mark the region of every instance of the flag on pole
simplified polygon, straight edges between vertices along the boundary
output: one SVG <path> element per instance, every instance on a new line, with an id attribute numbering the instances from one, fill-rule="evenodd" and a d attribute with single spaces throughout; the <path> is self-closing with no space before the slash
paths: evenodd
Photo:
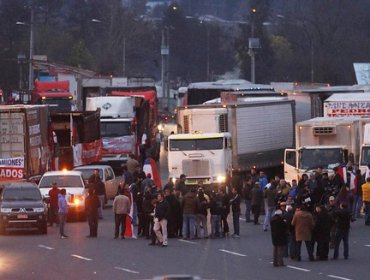
<path id="1" fill-rule="evenodd" d="M 347 183 L 347 170 L 346 166 L 338 166 L 338 174 L 341 176 L 344 181 L 344 183 Z"/>

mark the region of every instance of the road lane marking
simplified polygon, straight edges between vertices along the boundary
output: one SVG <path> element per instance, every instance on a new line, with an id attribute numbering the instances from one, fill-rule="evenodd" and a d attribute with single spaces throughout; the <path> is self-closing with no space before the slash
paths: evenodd
<path id="1" fill-rule="evenodd" d="M 310 272 L 310 270 L 298 267 L 289 265 L 287 265 L 287 267 L 293 269 L 306 272 Z"/>
<path id="2" fill-rule="evenodd" d="M 221 249 L 219 249 L 219 251 L 234 255 L 239 256 L 245 257 L 248 256 L 240 253 L 239 253 L 227 250 Z"/>
<path id="3" fill-rule="evenodd" d="M 363 245 L 366 247 L 370 247 L 370 245 Z"/>
<path id="4" fill-rule="evenodd" d="M 185 243 L 193 244 L 197 244 L 199 243 L 195 242 L 183 239 L 179 239 L 177 240 Z"/>
<path id="5" fill-rule="evenodd" d="M 246 219 L 245 218 L 241 218 L 240 216 L 239 220 L 246 221 Z"/>
<path id="6" fill-rule="evenodd" d="M 43 248 L 49 250 L 55 250 L 53 249 L 55 248 L 51 247 L 45 245 L 39 244 L 38 246 L 39 248 Z"/>
<path id="7" fill-rule="evenodd" d="M 338 276 L 332 275 L 327 275 L 328 277 L 337 279 L 346 280 L 351 280 L 353 279 Z"/>
<path id="8" fill-rule="evenodd" d="M 139 272 L 125 268 L 119 267 L 114 267 L 115 269 L 131 273 L 135 274 L 139 274 Z"/>
<path id="9" fill-rule="evenodd" d="M 92 259 L 77 255 L 73 254 L 71 256 L 76 258 L 88 261 L 91 261 Z"/>

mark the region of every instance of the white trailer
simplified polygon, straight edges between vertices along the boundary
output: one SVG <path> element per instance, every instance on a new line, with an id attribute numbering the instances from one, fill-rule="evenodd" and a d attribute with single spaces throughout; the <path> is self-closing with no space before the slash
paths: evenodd
<path id="1" fill-rule="evenodd" d="M 334 167 L 345 164 L 350 163 L 357 165 L 359 161 L 360 147 L 360 122 L 361 118 L 357 117 L 341 117 L 337 118 L 322 117 L 296 123 L 296 149 L 286 149 L 284 161 L 284 176 L 286 180 L 290 181 L 294 179 L 299 180 L 304 173 L 308 174 L 320 167 L 326 169 L 330 173 Z"/>
<path id="2" fill-rule="evenodd" d="M 324 117 L 342 117 L 351 116 L 370 117 L 370 92 L 365 92 L 361 93 L 357 93 L 335 94 L 332 95 L 324 101 Z"/>
<path id="3" fill-rule="evenodd" d="M 117 173 L 121 170 L 121 164 L 127 161 L 129 153 L 135 154 L 136 135 L 134 127 L 135 125 L 135 97 L 117 96 L 104 96 L 100 97 L 89 97 L 86 101 L 86 110 L 95 110 L 100 107 L 101 111 L 101 136 L 103 141 L 102 162 L 110 164 Z"/>
<path id="4" fill-rule="evenodd" d="M 284 100 L 279 101 L 249 102 L 224 105 L 197 105 L 186 107 L 179 107 L 177 119 L 179 133 L 195 133 L 199 135 L 210 133 L 230 133 L 231 149 L 231 162 L 228 166 L 224 167 L 228 174 L 237 173 L 247 171 L 253 168 L 266 168 L 282 166 L 284 155 L 284 148 L 293 147 L 294 135 L 294 101 Z M 183 158 L 181 152 L 177 157 L 180 162 Z M 172 151 L 169 145 L 169 158 Z M 213 174 L 212 177 L 217 177 L 217 174 Z M 170 173 L 172 167 L 169 165 Z"/>

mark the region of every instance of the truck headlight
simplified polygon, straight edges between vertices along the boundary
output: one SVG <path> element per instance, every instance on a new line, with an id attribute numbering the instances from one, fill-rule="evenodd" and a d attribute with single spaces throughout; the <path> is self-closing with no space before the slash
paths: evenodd
<path id="1" fill-rule="evenodd" d="M 0 212 L 3 213 L 10 213 L 12 209 L 10 208 L 0 208 Z"/>
<path id="2" fill-rule="evenodd" d="M 34 208 L 34 212 L 41 213 L 45 211 L 45 209 L 43 208 Z"/>
<path id="3" fill-rule="evenodd" d="M 216 179 L 218 183 L 224 183 L 226 181 L 226 177 L 224 176 L 219 175 L 219 177 L 218 175 Z"/>

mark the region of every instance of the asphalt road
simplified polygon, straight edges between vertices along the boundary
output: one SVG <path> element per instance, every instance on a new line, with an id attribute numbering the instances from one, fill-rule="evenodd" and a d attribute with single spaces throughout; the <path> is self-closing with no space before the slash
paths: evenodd
<path id="1" fill-rule="evenodd" d="M 339 260 L 322 262 L 309 262 L 305 249 L 302 248 L 302 262 L 296 262 L 286 258 L 286 267 L 273 268 L 272 263 L 272 249 L 270 232 L 263 232 L 262 227 L 245 223 L 241 217 L 241 237 L 237 239 L 230 238 L 220 239 L 209 239 L 192 241 L 176 239 L 170 239 L 167 248 L 148 246 L 149 241 L 143 238 L 119 240 L 113 239 L 114 226 L 112 209 L 108 208 L 104 210 L 104 220 L 100 221 L 97 240 L 84 237 L 88 234 L 88 227 L 86 222 L 75 222 L 66 224 L 66 232 L 70 237 L 66 239 L 59 239 L 58 228 L 54 227 L 50 228 L 47 235 L 41 235 L 36 232 L 28 231 L 16 231 L 0 237 L 0 280 L 47 279 L 57 280 L 74 279 L 151 279 L 155 276 L 173 274 L 186 274 L 197 275 L 205 279 L 238 279 L 242 280 L 255 279 L 261 280 L 278 279 L 323 280 L 327 279 L 354 280 L 362 280 L 369 279 L 370 242 L 370 228 L 363 225 L 363 218 L 353 223 L 350 238 L 350 255 L 349 260 L 343 260 L 341 251 Z M 166 158 L 161 158 L 161 179 L 167 178 L 166 169 Z"/>

